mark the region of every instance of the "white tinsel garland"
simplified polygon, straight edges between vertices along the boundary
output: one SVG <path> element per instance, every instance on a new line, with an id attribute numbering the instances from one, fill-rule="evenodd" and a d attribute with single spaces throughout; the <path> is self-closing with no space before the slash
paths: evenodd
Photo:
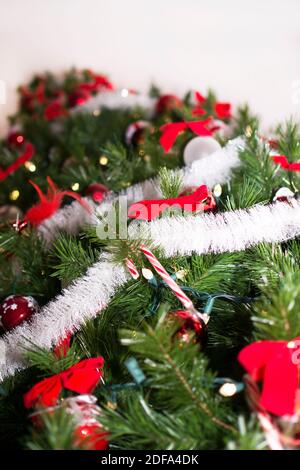
<path id="1" fill-rule="evenodd" d="M 130 236 L 135 237 L 138 231 L 142 226 L 142 233 L 150 235 L 154 242 L 164 250 L 166 256 L 200 254 L 211 252 L 221 253 L 222 252 L 242 250 L 261 242 L 281 242 L 296 237 L 300 235 L 300 201 L 294 199 L 291 203 L 277 202 L 266 206 L 256 205 L 249 209 L 216 214 L 208 214 L 186 217 L 174 217 L 164 218 L 150 223 L 132 224 Z M 0 379 L 11 375 L 17 370 L 26 367 L 23 357 L 26 339 L 41 347 L 50 348 L 68 332 L 72 332 L 79 328 L 89 319 L 94 317 L 107 306 L 111 298 L 119 287 L 127 281 L 128 275 L 122 265 L 117 265 L 104 257 L 88 270 L 86 275 L 76 281 L 60 295 L 41 310 L 30 323 L 25 323 L 3 337 L 0 342 L 0 350 L 2 354 L 2 363 L 0 367 Z"/>
<path id="2" fill-rule="evenodd" d="M 239 165 L 239 149 L 243 148 L 244 142 L 242 138 L 237 138 L 228 142 L 226 146 L 210 155 L 195 162 L 190 166 L 173 172 L 180 174 L 182 178 L 184 187 L 198 186 L 204 184 L 211 188 L 216 184 L 222 184 L 228 181 L 232 170 Z M 62 230 L 70 234 L 78 233 L 79 230 L 84 224 L 97 222 L 97 214 L 102 214 L 110 208 L 112 203 L 119 197 L 111 193 L 101 205 L 93 204 L 89 198 L 89 203 L 93 206 L 94 212 L 91 216 L 77 201 L 71 204 L 58 211 L 54 216 L 44 222 L 39 229 L 45 240 L 49 242 L 56 237 L 57 233 Z M 154 178 L 128 188 L 119 194 L 121 196 L 126 196 L 128 204 L 144 199 L 153 199 L 162 197 L 159 187 L 159 182 L 158 178 Z"/>

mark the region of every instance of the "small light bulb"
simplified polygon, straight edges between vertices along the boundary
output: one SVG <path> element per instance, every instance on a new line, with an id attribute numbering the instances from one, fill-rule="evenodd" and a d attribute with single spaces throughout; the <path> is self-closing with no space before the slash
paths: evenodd
<path id="1" fill-rule="evenodd" d="M 72 190 L 74 191 L 78 191 L 80 186 L 78 182 L 74 183 L 71 187 Z"/>
<path id="2" fill-rule="evenodd" d="M 296 347 L 297 345 L 295 341 L 290 341 L 289 343 L 288 341 L 287 348 L 292 349 Z"/>
<path id="3" fill-rule="evenodd" d="M 229 383 L 225 383 L 220 387 L 219 392 L 222 396 L 226 397 L 230 397 L 236 394 L 237 390 L 237 388 L 235 384 L 233 383 L 227 382 Z"/>
<path id="4" fill-rule="evenodd" d="M 245 133 L 246 137 L 250 138 L 252 134 L 252 129 L 250 125 L 247 125 L 245 129 Z"/>
<path id="5" fill-rule="evenodd" d="M 24 165 L 28 171 L 33 172 L 37 171 L 36 170 L 36 165 L 34 163 L 27 161 Z"/>
<path id="6" fill-rule="evenodd" d="M 104 165 L 103 166 L 107 165 L 108 161 L 108 160 L 107 156 L 103 155 L 99 158 L 99 161 L 100 165 Z"/>
<path id="7" fill-rule="evenodd" d="M 186 275 L 186 271 L 183 269 L 182 269 L 176 272 L 176 278 L 180 280 L 183 280 L 184 279 Z"/>
<path id="8" fill-rule="evenodd" d="M 215 197 L 220 197 L 222 193 L 222 186 L 220 184 L 216 184 L 213 190 L 213 193 Z"/>
<path id="9" fill-rule="evenodd" d="M 100 109 L 95 109 L 92 114 L 94 115 L 92 116 L 98 117 L 101 113 Z"/>
<path id="10" fill-rule="evenodd" d="M 121 95 L 123 98 L 127 98 L 129 94 L 129 90 L 125 88 L 124 87 L 121 91 Z"/>
<path id="11" fill-rule="evenodd" d="M 18 189 L 13 189 L 15 190 L 12 190 L 9 197 L 10 197 L 10 199 L 14 201 L 18 199 L 20 195 L 20 193 Z"/>
<path id="12" fill-rule="evenodd" d="M 22 143 L 24 142 L 24 137 L 22 135 L 18 135 L 16 139 L 17 143 L 21 144 Z"/>
<path id="13" fill-rule="evenodd" d="M 143 277 L 147 280 L 151 280 L 154 276 L 151 270 L 147 268 L 142 268 L 142 273 Z"/>

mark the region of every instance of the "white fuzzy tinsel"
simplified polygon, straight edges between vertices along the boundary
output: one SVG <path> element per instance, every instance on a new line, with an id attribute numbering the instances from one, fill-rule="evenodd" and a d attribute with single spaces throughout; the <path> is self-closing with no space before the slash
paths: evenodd
<path id="1" fill-rule="evenodd" d="M 180 170 L 174 170 L 174 172 L 180 174 L 182 178 L 184 188 L 205 184 L 211 188 L 218 183 L 223 184 L 229 180 L 232 170 L 239 165 L 239 150 L 243 148 L 244 144 L 244 140 L 240 137 L 228 142 L 226 146 L 210 155 L 195 162 L 191 165 Z M 70 234 L 76 234 L 82 226 L 88 223 L 97 223 L 97 219 L 96 215 L 102 214 L 110 208 L 112 203 L 119 197 L 111 193 L 105 201 L 101 204 L 94 204 L 89 198 L 88 201 L 92 206 L 94 211 L 91 215 L 76 201 L 60 210 L 52 217 L 48 219 L 40 226 L 39 230 L 47 243 L 56 238 L 58 232 L 63 230 Z M 154 178 L 139 184 L 134 185 L 123 191 L 118 195 L 127 197 L 128 204 L 144 199 L 154 199 L 163 197 L 159 189 L 159 182 L 158 178 Z"/>
<path id="2" fill-rule="evenodd" d="M 185 217 L 173 217 L 165 218 L 148 223 L 132 223 L 130 237 L 136 236 L 139 229 L 144 234 L 151 237 L 155 244 L 159 245 L 168 257 L 176 255 L 189 255 L 193 253 L 204 254 L 210 252 L 217 253 L 242 250 L 261 242 L 281 242 L 296 237 L 300 235 L 300 203 L 297 199 L 290 203 L 278 202 L 265 206 L 257 205 L 249 209 L 215 214 L 207 214 Z M 4 336 L 0 342 L 0 350 L 2 354 L 2 363 L 0 367 L 0 375 L 1 379 L 26 366 L 23 358 L 26 339 L 41 347 L 50 348 L 62 337 L 68 332 L 72 332 L 78 329 L 89 319 L 94 317 L 105 308 L 116 291 L 121 286 L 128 280 L 128 275 L 122 265 L 117 265 L 108 259 L 103 258 L 88 270 L 86 275 L 76 281 L 60 295 L 37 313 L 32 322 L 23 324 Z"/>

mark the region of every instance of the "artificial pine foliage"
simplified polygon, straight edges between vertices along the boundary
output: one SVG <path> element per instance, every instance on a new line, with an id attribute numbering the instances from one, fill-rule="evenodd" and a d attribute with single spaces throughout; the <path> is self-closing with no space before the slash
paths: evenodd
<path id="1" fill-rule="evenodd" d="M 285 187 L 297 195 L 300 173 L 278 165 L 273 155 L 286 156 L 289 163 L 298 163 L 300 136 L 296 123 L 289 122 L 277 128 L 271 142 L 260 134 L 258 120 L 245 105 L 231 117 L 227 103 L 218 103 L 212 91 L 204 98 L 198 94 L 194 103 L 190 92 L 183 100 L 164 100 L 168 105 L 149 118 L 149 110 L 140 107 L 90 110 L 84 107 L 78 112 L 79 100 L 87 102 L 109 84 L 90 71 L 79 72 L 72 70 L 60 84 L 52 74 L 36 78 L 26 87 L 21 88 L 20 110 L 12 119 L 24 139 L 34 145 L 35 153 L 30 160 L 34 167 L 24 164 L 1 182 L 0 202 L 2 206 L 18 205 L 21 219 L 2 218 L 0 237 L 0 292 L 2 301 L 11 294 L 33 295 L 42 307 L 81 278 L 102 255 L 118 263 L 131 259 L 140 273 L 138 279 L 130 279 L 115 294 L 104 310 L 73 333 L 71 343 L 63 353 L 39 347 L 25 338 L 22 345 L 27 368 L 5 378 L 0 385 L 0 448 L 67 449 L 85 448 L 86 444 L 75 440 L 76 416 L 64 405 L 75 393 L 64 389 L 60 398 L 65 400 L 39 416 L 39 425 L 29 416 L 32 411 L 24 409 L 23 396 L 36 383 L 73 367 L 81 360 L 100 356 L 104 358 L 103 379 L 93 391 L 100 409 L 94 422 L 107 433 L 111 449 L 265 449 L 271 446 L 255 412 L 249 409 L 243 388 L 244 370 L 236 358 L 243 348 L 257 340 L 290 341 L 300 336 L 299 307 L 300 298 L 299 277 L 300 248 L 297 238 L 279 243 L 259 243 L 242 251 L 167 257 L 150 239 L 102 240 L 97 229 L 102 220 L 83 226 L 77 234 L 62 232 L 48 244 L 39 229 L 28 224 L 21 230 L 19 223 L 27 209 L 36 203 L 36 195 L 29 183 L 30 178 L 45 191 L 47 175 L 62 189 L 72 189 L 83 196 L 89 185 L 96 182 L 104 184 L 110 191 L 121 191 L 136 183 L 157 176 L 163 198 L 177 198 L 182 192 L 182 178 L 169 170 L 183 166 L 183 149 L 193 135 L 189 129 L 179 135 L 170 152 L 166 154 L 159 142 L 161 126 L 168 123 L 189 122 L 213 116 L 229 127 L 227 137 L 217 130 L 215 137 L 223 145 L 231 138 L 242 135 L 246 143 L 240 151 L 241 165 L 233 170 L 230 181 L 223 185 L 221 194 L 212 193 L 216 199 L 215 213 L 219 214 L 271 203 L 279 189 Z M 142 242 L 148 246 L 193 302 L 198 312 L 210 314 L 207 345 L 192 330 L 184 337 L 178 310 L 183 310 L 179 300 L 158 275 L 139 249 Z M 142 119 L 149 120 L 151 125 L 145 129 L 142 143 L 127 145 L 124 136 L 128 125 Z M 0 145 L 1 167 L 9 167 L 19 155 L 20 148 L 5 138 Z M 178 209 L 162 212 L 160 219 L 182 215 Z M 152 86 L 151 97 L 161 97 L 160 91 Z M 223 385 L 235 387 L 234 393 L 225 393 Z M 142 268 L 153 271 L 151 276 L 142 275 Z M 202 217 L 190 212 L 186 217 Z"/>

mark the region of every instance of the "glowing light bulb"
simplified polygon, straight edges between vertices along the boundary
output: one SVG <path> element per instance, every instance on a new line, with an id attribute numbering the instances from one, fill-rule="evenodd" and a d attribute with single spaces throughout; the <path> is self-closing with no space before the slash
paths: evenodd
<path id="1" fill-rule="evenodd" d="M 222 186 L 220 184 L 216 184 L 213 190 L 213 193 L 215 197 L 220 197 L 222 193 Z"/>
<path id="2" fill-rule="evenodd" d="M 103 166 L 107 165 L 108 161 L 108 160 L 107 156 L 103 155 L 101 157 L 100 155 L 99 161 L 100 165 L 104 165 Z"/>
<path id="3" fill-rule="evenodd" d="M 230 397 L 236 394 L 237 390 L 237 388 L 235 384 L 233 383 L 227 382 L 229 383 L 225 383 L 220 387 L 219 392 L 222 396 L 226 397 Z"/>
<path id="4" fill-rule="evenodd" d="M 71 187 L 72 190 L 74 191 L 78 191 L 80 186 L 78 182 L 74 183 Z"/>
<path id="5" fill-rule="evenodd" d="M 92 116 L 98 117 L 101 113 L 100 109 L 95 109 L 92 114 L 94 115 Z"/>
<path id="6" fill-rule="evenodd" d="M 151 280 L 154 276 L 151 270 L 147 268 L 142 268 L 142 273 L 143 277 L 147 280 Z"/>
<path id="7" fill-rule="evenodd" d="M 15 190 L 12 190 L 9 197 L 10 197 L 10 199 L 14 201 L 18 199 L 20 195 L 20 193 L 18 189 L 13 189 Z"/>
<path id="8" fill-rule="evenodd" d="M 29 161 L 27 161 L 24 165 L 28 171 L 33 172 L 37 171 L 36 170 L 36 165 L 33 163 Z"/>
<path id="9" fill-rule="evenodd" d="M 129 90 L 125 88 L 124 87 L 121 91 L 121 95 L 123 98 L 127 98 L 129 94 Z"/>

